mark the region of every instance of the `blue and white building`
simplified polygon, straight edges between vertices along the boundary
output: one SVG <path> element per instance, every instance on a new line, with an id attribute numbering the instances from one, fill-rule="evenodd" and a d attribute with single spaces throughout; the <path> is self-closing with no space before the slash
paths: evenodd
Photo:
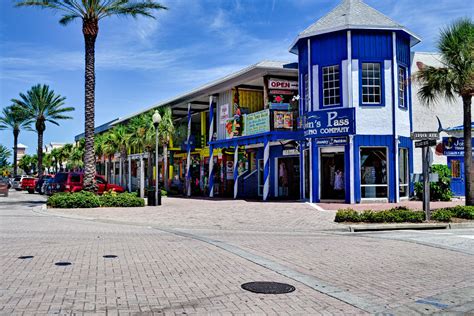
<path id="1" fill-rule="evenodd" d="M 302 198 L 308 198 L 310 202 L 329 201 L 344 201 L 350 203 L 359 203 L 365 200 L 377 200 L 395 202 L 408 197 L 413 189 L 408 178 L 413 169 L 413 150 L 410 135 L 412 131 L 412 113 L 410 75 L 411 59 L 411 48 L 421 40 L 404 27 L 359 0 L 345 0 L 333 10 L 298 35 L 289 51 L 299 56 L 300 115 L 303 119 L 307 149 L 300 152 L 302 187 L 310 185 L 302 193 Z"/>

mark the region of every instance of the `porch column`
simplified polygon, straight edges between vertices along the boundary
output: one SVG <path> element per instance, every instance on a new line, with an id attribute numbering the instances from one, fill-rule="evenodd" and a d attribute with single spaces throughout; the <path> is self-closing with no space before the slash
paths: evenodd
<path id="1" fill-rule="evenodd" d="M 270 147 L 268 139 L 264 139 L 264 177 L 263 198 L 264 202 L 268 199 L 269 194 L 270 182 L 269 184 L 270 178 Z"/>
<path id="2" fill-rule="evenodd" d="M 214 195 L 214 190 L 213 192 L 214 184 L 214 161 L 213 157 L 214 155 L 213 151 L 214 149 L 213 145 L 209 145 L 209 151 L 210 155 L 209 162 L 209 177 L 208 181 L 209 191 L 209 197 L 211 197 L 211 199 Z"/>
<path id="3" fill-rule="evenodd" d="M 105 177 L 107 182 L 110 182 L 109 175 L 109 167 L 110 167 L 107 160 L 105 162 Z"/>
<path id="4" fill-rule="evenodd" d="M 213 197 L 214 195 L 214 190 L 213 192 L 214 184 L 214 174 L 213 170 L 214 168 L 213 151 L 214 147 L 210 144 L 213 139 L 214 129 L 214 97 L 210 95 L 209 100 L 209 136 L 208 140 L 209 148 L 209 177 L 208 181 L 209 191 L 209 197 Z"/>
<path id="5" fill-rule="evenodd" d="M 144 163 L 144 159 L 143 155 L 140 155 L 139 162 L 140 160 L 140 197 L 143 198 L 144 198 L 144 188 L 145 176 Z"/>
<path id="6" fill-rule="evenodd" d="M 191 112 L 191 103 L 188 103 L 188 119 L 187 140 L 187 154 L 186 175 L 186 183 L 187 197 L 191 196 L 191 174 L 190 170 L 191 164 L 191 146 L 190 142 L 191 132 L 191 117 L 192 119 Z"/>
<path id="7" fill-rule="evenodd" d="M 128 191 L 131 192 L 132 190 L 132 184 L 131 167 L 131 157 L 129 154 L 128 159 Z"/>
<path id="8" fill-rule="evenodd" d="M 239 147 L 236 143 L 234 151 L 234 168 L 233 172 L 234 182 L 234 199 L 236 199 L 238 195 L 238 151 Z"/>

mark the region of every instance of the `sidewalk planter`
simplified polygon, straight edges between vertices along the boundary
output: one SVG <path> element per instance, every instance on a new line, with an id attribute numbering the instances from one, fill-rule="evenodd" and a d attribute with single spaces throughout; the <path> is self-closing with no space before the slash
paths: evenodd
<path id="1" fill-rule="evenodd" d="M 83 192 L 71 193 L 57 193 L 48 198 L 47 206 L 53 208 L 87 208 L 110 207 L 144 207 L 144 200 L 133 193 L 123 193 L 119 194 L 115 192 L 107 192 L 100 196 L 90 192 L 81 191 Z"/>

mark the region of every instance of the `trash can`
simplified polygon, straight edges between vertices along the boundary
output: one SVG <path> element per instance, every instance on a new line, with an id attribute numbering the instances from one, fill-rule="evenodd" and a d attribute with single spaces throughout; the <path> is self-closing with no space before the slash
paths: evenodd
<path id="1" fill-rule="evenodd" d="M 147 192 L 148 206 L 154 206 L 158 205 L 155 203 L 157 202 L 155 198 L 155 189 L 148 189 Z"/>

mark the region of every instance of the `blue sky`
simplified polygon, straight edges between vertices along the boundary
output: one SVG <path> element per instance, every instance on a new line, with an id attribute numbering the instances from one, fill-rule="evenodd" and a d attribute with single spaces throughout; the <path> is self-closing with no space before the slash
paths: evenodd
<path id="1" fill-rule="evenodd" d="M 162 4 L 168 6 L 170 10 L 158 12 L 156 20 L 141 18 L 137 20 L 132 19 L 116 18 L 101 21 L 96 50 L 96 125 L 147 107 L 249 65 L 265 59 L 272 60 L 295 61 L 295 57 L 287 49 L 297 34 L 337 5 L 340 0 L 162 0 Z M 61 127 L 48 125 L 44 137 L 45 142 L 72 142 L 75 135 L 83 132 L 84 118 L 84 81 L 83 40 L 80 21 L 65 27 L 58 24 L 60 14 L 33 8 L 13 8 L 14 1 L 0 0 L 0 107 L 10 106 L 10 100 L 37 83 L 46 83 L 59 94 L 67 97 L 67 105 L 75 107 L 74 120 L 61 122 Z M 423 42 L 414 47 L 414 51 L 434 51 L 438 30 L 457 18 L 474 14 L 474 9 L 471 1 L 461 0 L 418 1 L 408 0 L 366 0 L 367 3 L 422 37 Z M 20 135 L 20 142 L 29 146 L 29 154 L 36 151 L 36 133 L 22 131 Z M 12 148 L 12 132 L 0 130 L 0 143 Z"/>

